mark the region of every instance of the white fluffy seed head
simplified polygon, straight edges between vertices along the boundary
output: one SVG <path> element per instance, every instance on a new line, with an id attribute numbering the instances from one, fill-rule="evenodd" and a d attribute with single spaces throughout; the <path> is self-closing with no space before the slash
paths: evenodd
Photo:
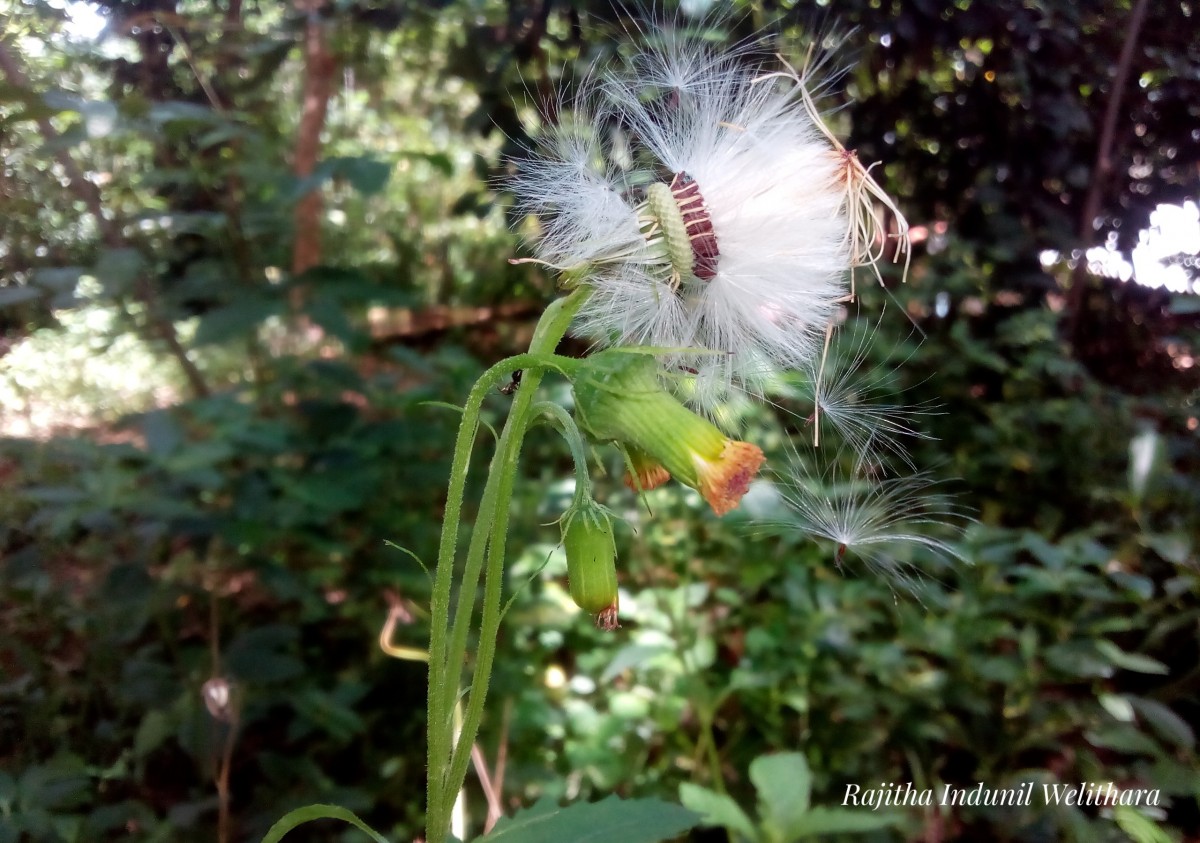
<path id="1" fill-rule="evenodd" d="M 595 291 L 579 317 L 586 333 L 604 343 L 653 345 L 664 349 L 667 365 L 695 374 L 697 403 L 709 403 L 733 386 L 754 389 L 773 369 L 802 367 L 820 353 L 825 326 L 848 289 L 850 223 L 839 155 L 813 120 L 800 79 L 768 78 L 743 50 L 721 53 L 692 37 L 670 37 L 635 56 L 625 69 L 594 72 L 570 107 L 571 115 L 551 130 L 542 150 L 521 163 L 514 186 L 521 208 L 543 219 L 542 234 L 533 246 L 537 258 L 557 268 L 583 273 Z M 669 181 L 684 172 L 698 184 L 719 251 L 711 279 L 673 271 L 642 201 L 647 184 Z"/>

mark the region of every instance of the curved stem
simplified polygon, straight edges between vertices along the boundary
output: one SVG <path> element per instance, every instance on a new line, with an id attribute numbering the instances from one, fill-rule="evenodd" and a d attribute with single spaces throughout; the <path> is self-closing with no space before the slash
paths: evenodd
<path id="1" fill-rule="evenodd" d="M 548 365 L 553 366 L 551 355 L 589 291 L 585 286 L 548 306 L 535 331 L 529 353 L 510 358 L 490 368 L 473 387 L 463 414 L 454 455 L 431 604 L 430 679 L 428 701 L 428 782 L 426 834 L 427 843 L 445 843 L 454 796 L 462 786 L 470 753 L 478 731 L 494 658 L 499 619 L 504 545 L 507 533 L 508 511 L 520 448 L 538 385 Z M 472 535 L 456 605 L 451 622 L 450 597 L 459 526 L 471 447 L 479 426 L 479 413 L 483 399 L 517 368 L 527 369 L 493 456 Z M 488 563 L 483 612 L 476 665 L 461 733 L 455 739 L 452 718 L 457 698 L 477 586 L 486 556 Z"/>
<path id="2" fill-rule="evenodd" d="M 533 422 L 542 416 L 560 432 L 567 444 L 572 456 L 576 477 L 575 497 L 590 496 L 591 484 L 587 464 L 587 455 L 579 429 L 570 415 L 563 407 L 552 402 L 540 402 L 533 407 Z"/>
<path id="3" fill-rule="evenodd" d="M 430 666 L 428 698 L 428 820 L 431 824 L 444 813 L 447 822 L 457 788 L 450 789 L 447 805 L 447 769 L 455 738 L 453 718 L 457 701 L 462 662 L 465 657 L 465 629 L 461 648 L 447 647 L 458 636 L 450 635 L 450 605 L 460 520 L 471 451 L 479 426 L 480 412 L 484 399 L 517 369 L 540 362 L 540 357 L 526 354 L 506 359 L 488 369 L 475 384 L 464 407 L 453 458 L 431 601 Z M 490 476 L 481 503 L 455 612 L 456 628 L 464 597 L 469 601 L 463 624 L 468 619 L 481 569 L 483 544 L 479 539 L 488 532 L 495 509 L 496 484 Z M 478 556 L 479 564 L 471 563 Z"/>

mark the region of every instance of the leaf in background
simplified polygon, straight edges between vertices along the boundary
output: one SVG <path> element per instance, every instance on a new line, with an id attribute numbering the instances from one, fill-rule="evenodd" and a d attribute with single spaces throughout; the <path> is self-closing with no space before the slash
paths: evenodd
<path id="1" fill-rule="evenodd" d="M 388 843 L 387 839 L 375 831 L 352 812 L 335 805 L 314 804 L 291 811 L 273 825 L 260 843 L 278 843 L 288 832 L 305 823 L 321 819 L 336 819 L 351 825 L 365 833 L 376 843 Z"/>
<path id="2" fill-rule="evenodd" d="M 151 107 L 148 114 L 150 120 L 161 125 L 178 121 L 208 123 L 226 123 L 227 119 L 208 107 L 194 103 L 179 101 L 155 102 Z"/>
<path id="3" fill-rule="evenodd" d="M 390 178 L 392 167 L 389 163 L 367 156 L 332 157 L 321 160 L 317 165 L 312 174 L 293 183 L 290 198 L 294 201 L 319 188 L 327 181 L 341 179 L 346 181 L 357 191 L 367 196 L 375 195 L 383 190 Z"/>
<path id="4" fill-rule="evenodd" d="M 140 252 L 131 248 L 106 249 L 102 252 L 93 269 L 93 273 L 103 286 L 104 293 L 109 296 L 118 296 L 128 292 L 144 268 L 146 262 Z"/>
<path id="5" fill-rule="evenodd" d="M 304 718 L 342 743 L 347 742 L 356 735 L 366 730 L 366 724 L 347 702 L 318 688 L 307 688 L 290 698 L 293 706 Z"/>
<path id="6" fill-rule="evenodd" d="M 225 654 L 225 663 L 230 673 L 243 681 L 258 683 L 280 681 L 292 678 L 302 673 L 304 669 L 303 663 L 288 651 L 295 647 L 300 633 L 295 627 L 282 625 L 270 625 L 244 631 L 234 639 Z"/>
<path id="7" fill-rule="evenodd" d="M 412 160 L 423 161 L 428 163 L 441 174 L 448 177 L 453 175 L 454 171 L 453 161 L 448 154 L 439 152 L 434 153 L 409 151 L 401 153 L 402 157 Z M 482 178 L 487 178 L 485 174 Z"/>
<path id="8" fill-rule="evenodd" d="M 1094 746 L 1131 754 L 1138 754 L 1157 759 L 1161 754 L 1161 749 L 1155 740 L 1132 725 L 1118 724 L 1111 727 L 1084 732 L 1085 739 Z"/>
<path id="9" fill-rule="evenodd" d="M 1131 696 L 1127 698 L 1140 719 L 1144 719 L 1160 737 L 1184 749 L 1193 750 L 1196 745 L 1195 733 L 1191 725 L 1170 708 L 1164 704 L 1155 700 L 1142 697 Z"/>
<path id="10" fill-rule="evenodd" d="M 166 711 L 156 709 L 148 712 L 143 718 L 134 737 L 133 753 L 134 757 L 140 759 L 145 757 L 157 748 L 175 732 L 175 725 Z"/>
<path id="11" fill-rule="evenodd" d="M 142 430 L 149 452 L 157 456 L 166 456 L 177 450 L 183 441 L 183 432 L 173 414 L 166 410 L 158 410 L 142 415 Z"/>
<path id="12" fill-rule="evenodd" d="M 390 177 L 392 168 L 390 164 L 367 156 L 328 159 L 333 163 L 333 176 L 344 178 L 354 189 L 365 195 L 374 195 L 383 190 Z"/>
<path id="13" fill-rule="evenodd" d="M 312 296 L 305 310 L 311 319 L 328 333 L 353 347 L 359 347 L 366 339 L 365 335 L 355 327 L 347 317 L 341 305 L 330 295 L 319 292 Z"/>
<path id="14" fill-rule="evenodd" d="M 696 826 L 699 820 L 698 815 L 687 809 L 654 799 L 622 800 L 614 795 L 596 803 L 576 803 L 564 808 L 558 806 L 553 799 L 545 798 L 511 818 L 500 820 L 492 831 L 480 843 L 617 843 L 660 843 Z"/>
<path id="15" fill-rule="evenodd" d="M 1160 662 L 1145 655 L 1126 652 L 1107 639 L 1101 639 L 1095 642 L 1096 649 L 1115 666 L 1125 670 L 1143 673 L 1165 675 L 1169 673 L 1168 667 Z"/>
<path id="16" fill-rule="evenodd" d="M 193 339 L 195 345 L 215 344 L 247 334 L 268 318 L 282 311 L 282 303 L 278 299 L 270 298 L 251 299 L 243 297 L 235 304 L 215 309 L 201 317 Z"/>
<path id="17" fill-rule="evenodd" d="M 809 808 L 812 782 L 811 772 L 804 756 L 799 753 L 780 753 L 757 757 L 750 765 L 749 775 L 758 793 L 760 808 L 759 812 L 765 827 L 780 837 L 788 840 Z"/>
<path id="18" fill-rule="evenodd" d="M 1141 431 L 1130 440 L 1128 478 L 1129 486 L 1135 505 L 1141 505 L 1154 475 L 1161 470 L 1163 459 L 1163 441 L 1161 435 L 1155 430 L 1148 428 Z"/>
<path id="19" fill-rule="evenodd" d="M 1174 843 L 1173 838 L 1150 818 L 1141 813 L 1135 808 L 1128 806 L 1116 806 L 1113 811 L 1113 818 L 1117 825 L 1137 843 Z"/>
<path id="20" fill-rule="evenodd" d="M 750 819 L 731 797 L 690 783 L 680 784 L 679 796 L 683 806 L 699 814 L 702 818 L 702 825 L 720 826 L 740 835 L 750 842 L 759 840 L 758 833 Z"/>
<path id="21" fill-rule="evenodd" d="M 34 286 L 2 286 L 0 290 L 0 308 L 12 306 L 41 298 L 43 295 L 43 291 Z"/>
<path id="22" fill-rule="evenodd" d="M 798 836 L 803 837 L 825 835 L 863 833 L 878 831 L 899 825 L 906 819 L 902 813 L 885 811 L 850 810 L 848 809 L 815 807 L 803 816 L 794 830 Z"/>

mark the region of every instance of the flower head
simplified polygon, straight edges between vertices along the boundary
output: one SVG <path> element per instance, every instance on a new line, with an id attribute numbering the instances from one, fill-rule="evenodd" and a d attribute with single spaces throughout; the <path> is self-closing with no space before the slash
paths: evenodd
<path id="1" fill-rule="evenodd" d="M 544 218 L 544 228 L 534 250 L 541 261 L 579 276 L 595 290 L 580 316 L 588 333 L 602 341 L 664 348 L 668 363 L 696 374 L 700 402 L 732 384 L 753 387 L 760 376 L 776 368 L 798 368 L 820 352 L 824 328 L 846 293 L 854 246 L 841 155 L 830 143 L 808 105 L 811 101 L 800 78 L 767 75 L 743 50 L 720 54 L 696 40 L 668 35 L 663 45 L 638 54 L 625 71 L 600 72 L 585 84 L 569 116 L 550 133 L 544 151 L 523 162 L 514 187 L 523 208 Z"/>
<path id="2" fill-rule="evenodd" d="M 580 427 L 596 440 L 616 442 L 629 450 L 634 473 L 644 489 L 660 484 L 669 476 L 697 490 L 718 516 L 736 508 L 766 458 L 757 446 L 729 438 L 721 430 L 680 403 L 659 381 L 658 364 L 649 356 L 613 350 L 588 356 L 575 378 L 576 411 Z"/>

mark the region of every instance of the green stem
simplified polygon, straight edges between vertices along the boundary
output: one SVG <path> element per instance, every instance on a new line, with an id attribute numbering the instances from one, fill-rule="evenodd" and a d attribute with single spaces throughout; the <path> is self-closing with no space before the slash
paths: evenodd
<path id="1" fill-rule="evenodd" d="M 575 498 L 590 497 L 591 485 L 587 464 L 587 455 L 581 434 L 575 422 L 563 407 L 552 402 L 540 402 L 533 407 L 534 422 L 539 417 L 544 417 L 560 432 L 567 444 L 572 456 L 576 478 Z"/>
<path id="2" fill-rule="evenodd" d="M 455 448 L 431 605 L 430 679 L 428 701 L 428 783 L 426 837 L 428 843 L 445 843 L 456 793 L 461 789 L 485 702 L 498 631 L 504 546 L 507 533 L 509 504 L 521 445 L 536 391 L 552 354 L 589 291 L 585 286 L 549 305 L 537 326 L 528 354 L 515 356 L 489 369 L 473 388 L 464 411 Z M 459 525 L 471 447 L 479 427 L 479 414 L 483 399 L 518 367 L 526 370 L 492 460 L 471 539 L 457 601 L 451 622 L 450 599 Z M 455 742 L 453 720 L 478 582 L 486 555 L 488 563 L 483 612 L 475 671 L 460 736 Z"/>

